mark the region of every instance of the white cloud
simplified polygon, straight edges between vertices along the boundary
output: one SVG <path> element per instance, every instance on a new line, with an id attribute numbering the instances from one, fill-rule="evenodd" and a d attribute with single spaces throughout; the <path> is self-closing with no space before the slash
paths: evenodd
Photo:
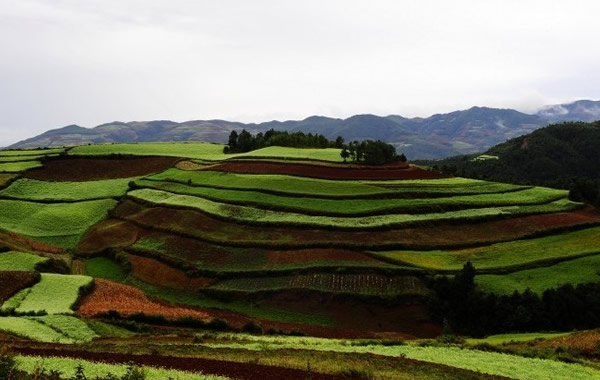
<path id="1" fill-rule="evenodd" d="M 112 120 L 227 118 L 245 121 L 296 118 L 319 114 L 342 117 L 357 113 L 398 114 L 417 117 L 477 105 L 508 107 L 531 111 L 546 103 L 568 101 L 581 97 L 598 98 L 600 50 L 594 48 L 600 35 L 595 20 L 600 11 L 600 2 L 589 0 L 560 1 L 472 0 L 453 1 L 313 0 L 200 1 L 166 0 L 0 0 L 0 135 L 0 144 L 13 141 L 53 128 L 73 123 L 89 126 Z"/>

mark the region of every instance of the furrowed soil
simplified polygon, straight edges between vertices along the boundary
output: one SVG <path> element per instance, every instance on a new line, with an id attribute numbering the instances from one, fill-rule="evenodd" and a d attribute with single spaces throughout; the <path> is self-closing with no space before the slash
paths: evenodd
<path id="1" fill-rule="evenodd" d="M 128 259 L 132 265 L 132 275 L 137 278 L 147 283 L 161 287 L 165 287 L 192 292 L 209 286 L 216 280 L 204 277 L 198 278 L 192 278 L 188 276 L 182 271 L 169 266 L 157 260 L 150 258 L 133 255 L 129 254 Z"/>
<path id="2" fill-rule="evenodd" d="M 299 176 L 313 178 L 328 179 L 351 180 L 383 180 L 406 179 L 429 179 L 448 178 L 449 176 L 443 174 L 425 170 L 415 166 L 410 166 L 401 162 L 374 167 L 365 166 L 348 168 L 333 167 L 312 165 L 265 162 L 248 162 L 232 161 L 210 166 L 205 168 L 215 171 L 220 171 L 234 173 L 257 174 L 278 174 Z"/>
<path id="3" fill-rule="evenodd" d="M 140 158 L 67 158 L 54 159 L 46 161 L 44 166 L 36 169 L 27 171 L 24 177 L 33 179 L 51 181 L 89 181 L 116 178 L 126 178 L 146 175 L 162 171 L 174 165 L 180 159 L 171 157 L 144 157 Z"/>
<path id="4" fill-rule="evenodd" d="M 378 249 L 394 247 L 412 249 L 470 246 L 511 240 L 575 228 L 600 222 L 600 213 L 592 209 L 586 209 L 570 212 L 512 217 L 492 220 L 482 223 L 437 223 L 433 225 L 425 224 L 418 226 L 392 230 L 359 231 L 306 229 L 271 226 L 267 228 L 263 227 L 237 224 L 209 217 L 201 212 L 160 207 L 149 208 L 131 201 L 124 201 L 112 213 L 118 218 L 126 220 L 143 227 L 180 235 L 229 246 L 258 247 L 276 249 L 309 248 L 328 248 L 334 246 L 338 248 L 369 249 Z"/>

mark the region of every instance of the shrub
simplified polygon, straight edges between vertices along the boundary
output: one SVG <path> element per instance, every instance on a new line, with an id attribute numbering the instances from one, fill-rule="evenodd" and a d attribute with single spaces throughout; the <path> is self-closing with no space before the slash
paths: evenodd
<path id="1" fill-rule="evenodd" d="M 245 324 L 242 328 L 242 332 L 244 332 L 254 334 L 263 334 L 263 326 L 258 323 L 254 321 L 249 321 L 249 322 Z"/>

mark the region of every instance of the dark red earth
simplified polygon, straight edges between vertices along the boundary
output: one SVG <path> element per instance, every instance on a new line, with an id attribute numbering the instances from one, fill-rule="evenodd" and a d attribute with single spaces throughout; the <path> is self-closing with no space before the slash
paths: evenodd
<path id="1" fill-rule="evenodd" d="M 197 358 L 154 355 L 140 355 L 109 353 L 102 353 L 40 348 L 19 347 L 12 350 L 23 355 L 47 357 L 51 356 L 75 358 L 86 360 L 110 363 L 128 363 L 133 362 L 138 365 L 143 365 L 188 371 L 193 372 L 200 371 L 205 374 L 220 375 L 237 379 L 254 380 L 276 379 L 281 380 L 306 380 L 309 374 L 302 370 L 249 363 L 243 363 Z M 329 380 L 346 379 L 346 377 L 316 373 L 312 372 L 309 377 L 314 380 Z"/>
<path id="2" fill-rule="evenodd" d="M 46 161 L 43 167 L 38 168 L 27 171 L 24 176 L 27 178 L 50 181 L 87 181 L 116 178 L 125 178 L 146 175 L 165 170 L 175 164 L 180 159 L 173 157 L 134 157 L 130 158 L 69 158 L 51 159 Z"/>
<path id="3" fill-rule="evenodd" d="M 313 178 L 340 180 L 379 180 L 414 179 L 426 179 L 445 178 L 449 176 L 439 173 L 425 170 L 412 165 L 407 167 L 405 163 L 397 163 L 373 167 L 366 166 L 349 168 L 316 165 L 263 162 L 253 161 L 247 162 L 231 161 L 208 167 L 208 170 L 220 171 L 234 173 L 263 174 L 278 174 L 299 176 Z"/>

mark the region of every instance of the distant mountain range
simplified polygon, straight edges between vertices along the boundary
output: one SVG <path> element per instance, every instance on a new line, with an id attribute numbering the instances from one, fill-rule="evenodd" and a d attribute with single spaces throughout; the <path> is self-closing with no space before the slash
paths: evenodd
<path id="1" fill-rule="evenodd" d="M 198 120 L 179 123 L 165 120 L 138 122 L 113 122 L 90 128 L 72 125 L 52 130 L 14 144 L 10 148 L 28 148 L 110 143 L 162 141 L 195 141 L 226 142 L 231 131 L 245 129 L 253 133 L 263 132 L 272 128 L 276 130 L 309 132 L 322 134 L 331 139 L 341 136 L 347 141 L 369 139 L 380 139 L 395 145 L 399 152 L 403 152 L 411 159 L 434 159 L 484 151 L 497 144 L 528 133 L 552 123 L 567 121 L 591 121 L 600 119 L 600 101 L 581 100 L 568 104 L 547 106 L 535 114 L 527 114 L 511 109 L 502 109 L 479 107 L 443 114 L 436 114 L 426 118 L 407 118 L 397 115 L 384 116 L 357 115 L 344 119 L 314 116 L 298 121 L 273 121 L 261 123 L 243 123 L 220 120 Z"/>

